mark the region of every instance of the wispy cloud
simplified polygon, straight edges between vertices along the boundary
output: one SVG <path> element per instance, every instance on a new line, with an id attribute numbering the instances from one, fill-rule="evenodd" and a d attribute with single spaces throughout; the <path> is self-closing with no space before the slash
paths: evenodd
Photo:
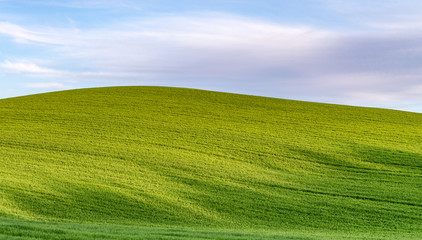
<path id="1" fill-rule="evenodd" d="M 141 75 L 131 75 L 126 73 L 110 72 L 99 72 L 101 71 L 93 72 L 88 71 L 84 72 L 72 71 L 68 71 L 58 70 L 41 66 L 28 60 L 12 61 L 7 60 L 0 64 L 0 68 L 3 68 L 6 72 L 18 74 L 28 74 L 32 76 L 36 76 L 44 78 L 46 77 L 53 78 L 76 79 L 91 79 L 89 80 L 102 79 L 104 80 L 109 79 L 116 79 L 134 77 L 138 77 Z"/>
<path id="2" fill-rule="evenodd" d="M 18 25 L 6 22 L 0 22 L 0 34 L 8 35 L 18 42 L 25 43 L 32 41 L 33 42 L 42 42 L 51 43 L 48 39 L 48 38 L 43 37 L 44 34 L 40 32 L 31 31 L 26 29 L 25 28 Z"/>
<path id="3" fill-rule="evenodd" d="M 53 69 L 45 68 L 39 66 L 33 63 L 27 62 L 14 62 L 6 61 L 2 63 L 1 62 L 0 67 L 1 67 L 9 71 L 11 71 L 17 73 L 30 73 L 46 75 L 53 75 L 55 76 L 63 74 L 61 72 Z"/>
<path id="4" fill-rule="evenodd" d="M 299 26 L 285 26 L 272 23 L 225 15 L 211 16 L 205 17 L 168 17 L 145 20 L 138 20 L 104 29 L 88 30 L 76 30 L 52 29 L 42 32 L 35 31 L 12 24 L 13 30 L 2 32 L 19 39 L 22 43 L 30 41 L 46 44 L 51 44 L 50 48 L 63 57 L 76 59 L 80 59 L 85 68 L 111 75 L 121 74 L 130 76 L 161 75 L 221 76 L 238 74 L 244 71 L 249 72 L 264 70 L 282 64 L 291 65 L 299 59 L 315 54 L 328 44 L 330 33 L 326 31 Z"/>

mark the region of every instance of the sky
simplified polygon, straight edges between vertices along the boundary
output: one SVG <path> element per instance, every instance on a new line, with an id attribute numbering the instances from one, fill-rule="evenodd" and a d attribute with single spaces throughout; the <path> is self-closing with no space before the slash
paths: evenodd
<path id="1" fill-rule="evenodd" d="M 184 87 L 326 103 L 388 108 L 422 113 L 422 14 L 422 1 L 412 0 L 304 0 L 298 1 L 282 0 L 80 0 L 0 0 L 0 99 L 45 92 L 82 88 L 112 86 L 163 86 Z"/>

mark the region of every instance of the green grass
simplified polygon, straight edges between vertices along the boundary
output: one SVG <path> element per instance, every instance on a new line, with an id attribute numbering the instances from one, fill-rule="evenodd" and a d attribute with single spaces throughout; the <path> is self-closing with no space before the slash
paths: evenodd
<path id="1" fill-rule="evenodd" d="M 165 228 L 109 225 L 87 224 L 62 223 L 40 222 L 6 219 L 0 219 L 0 239 L 14 240 L 23 239 L 50 239 L 59 240 L 63 239 L 70 240 L 109 239 L 125 239 L 129 240 L 140 239 L 216 239 L 257 240 L 278 239 L 301 240 L 311 240 L 316 239 L 309 237 L 299 237 L 300 233 L 293 233 L 295 236 L 287 234 L 261 233 L 253 233 L 229 231 L 219 231 Z"/>
<path id="2" fill-rule="evenodd" d="M 63 239 L 52 230 L 66 233 L 66 239 L 93 239 L 105 229 L 128 232 L 121 239 L 132 239 L 129 232 L 157 232 L 155 239 L 166 239 L 165 234 L 180 230 L 179 235 L 194 238 L 209 235 L 217 239 L 237 239 L 230 232 L 239 232 L 246 239 L 259 239 L 262 231 L 282 235 L 286 240 L 288 236 L 315 239 L 367 239 L 374 234 L 374 239 L 422 239 L 422 114 L 380 109 L 351 107 L 186 89 L 153 87 L 120 87 L 74 90 L 0 100 L 0 215 L 1 219 L 0 234 L 7 235 L 9 225 L 22 226 L 22 239 L 31 239 L 31 234 L 41 234 L 39 239 Z M 80 233 L 72 233 L 67 225 L 80 223 Z M 110 235 L 109 239 L 120 239 L 117 235 Z"/>
<path id="3" fill-rule="evenodd" d="M 166 239 L 188 240 L 192 239 L 229 240 L 334 240 L 339 239 L 368 240 L 387 239 L 391 240 L 398 239 L 403 240 L 420 239 L 420 235 L 413 233 L 377 232 L 340 232 L 309 230 L 305 231 L 262 231 L 215 229 L 197 229 L 187 228 L 155 227 L 125 226 L 121 225 L 99 224 L 63 223 L 53 222 L 45 222 L 11 219 L 0 219 L 0 240 L 15 240 L 38 239 L 61 240 L 89 240 L 93 239 L 128 240 L 143 239 L 141 240 Z"/>

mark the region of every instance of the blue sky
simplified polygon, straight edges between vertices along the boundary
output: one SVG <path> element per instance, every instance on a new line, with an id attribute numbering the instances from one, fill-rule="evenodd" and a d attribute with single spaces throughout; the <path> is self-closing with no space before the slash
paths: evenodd
<path id="1" fill-rule="evenodd" d="M 0 98 L 4 98 L 51 91 L 91 87 L 131 85 L 152 85 L 196 88 L 283 98 L 353 105 L 389 108 L 422 112 L 422 2 L 413 0 L 375 0 L 371 1 L 355 0 L 304 0 L 300 1 L 280 0 L 162 0 L 149 1 L 139 0 L 67 0 L 0 0 Z"/>

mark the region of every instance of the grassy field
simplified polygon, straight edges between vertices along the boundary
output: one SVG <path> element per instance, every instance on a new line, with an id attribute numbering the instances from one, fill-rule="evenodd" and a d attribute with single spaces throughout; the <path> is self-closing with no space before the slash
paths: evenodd
<path id="1" fill-rule="evenodd" d="M 119 87 L 75 90 L 0 100 L 0 239 L 149 239 L 207 239 L 422 239 L 422 114 L 388 110 L 323 104 L 186 89 L 153 87 Z"/>
<path id="2" fill-rule="evenodd" d="M 0 239 L 10 240 L 25 239 L 52 239 L 57 240 L 65 239 L 69 240 L 104 239 L 185 239 L 235 239 L 239 240 L 278 239 L 307 240 L 312 238 L 299 237 L 297 232 L 294 236 L 265 233 L 250 233 L 230 231 L 213 231 L 185 229 L 178 229 L 151 227 L 120 226 L 112 225 L 83 224 L 40 222 L 6 219 L 0 219 Z"/>
<path id="3" fill-rule="evenodd" d="M 362 240 L 377 240 L 375 239 L 403 240 L 420 239 L 420 235 L 416 233 L 378 232 L 354 232 L 306 230 L 299 231 L 295 230 L 285 231 L 247 230 L 219 229 L 215 228 L 209 229 L 187 228 L 172 228 L 167 226 L 157 227 L 145 227 L 129 225 L 91 224 L 50 222 L 38 222 L 25 220 L 9 219 L 0 219 L 0 240 L 11 240 L 43 239 L 58 240 L 89 240 L 93 239 L 130 240 L 136 240 L 140 239 L 145 240 L 163 239 L 192 240 L 190 239 L 209 240 L 335 240 L 339 239 Z"/>

